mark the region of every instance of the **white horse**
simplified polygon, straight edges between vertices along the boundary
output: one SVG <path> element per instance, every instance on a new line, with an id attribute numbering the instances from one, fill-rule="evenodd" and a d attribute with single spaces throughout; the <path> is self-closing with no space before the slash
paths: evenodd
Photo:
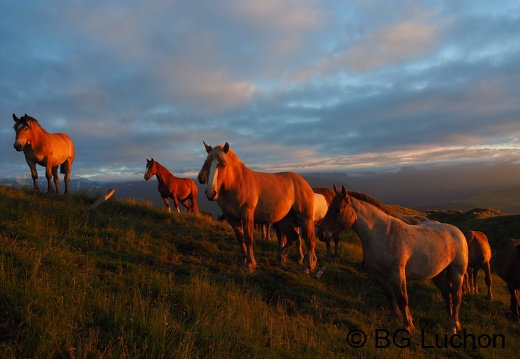
<path id="1" fill-rule="evenodd" d="M 450 317 L 450 329 L 454 332 L 461 329 L 458 317 L 461 300 L 462 285 L 468 262 L 468 251 L 465 236 L 455 226 L 434 221 L 426 221 L 413 225 L 409 225 L 393 215 L 376 199 L 363 194 L 346 190 L 342 186 L 342 191 L 335 195 L 325 217 L 318 230 L 318 236 L 323 237 L 332 236 L 351 226 L 361 239 L 364 258 L 373 275 L 381 283 L 393 309 L 397 313 L 401 310 L 405 327 L 410 333 L 414 328 L 411 315 L 408 306 L 407 279 L 414 280 L 432 279 L 434 283 L 440 290 L 445 300 Z"/>

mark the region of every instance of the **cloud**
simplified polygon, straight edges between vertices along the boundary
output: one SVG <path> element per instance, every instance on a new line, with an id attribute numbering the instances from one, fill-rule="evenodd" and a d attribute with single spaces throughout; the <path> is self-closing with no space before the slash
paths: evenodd
<path id="1" fill-rule="evenodd" d="M 11 113 L 34 115 L 49 132 L 68 132 L 75 141 L 78 153 L 75 172 L 83 175 L 142 172 L 144 159 L 152 156 L 178 172 L 198 170 L 205 156 L 202 140 L 214 144 L 228 141 L 247 165 L 266 170 L 376 165 L 464 159 L 498 153 L 467 149 L 487 148 L 508 154 L 518 148 L 520 53 L 518 3 L 508 0 L 492 6 L 482 0 L 467 4 L 420 1 L 276 1 L 230 0 L 204 1 L 76 1 L 50 0 L 46 2 L 2 2 L 0 11 L 11 15 L 0 19 L 0 40 L 2 44 L 0 90 L 0 113 L 4 113 L 6 127 L 0 130 L 0 140 L 6 172 L 29 172 L 24 160 L 12 147 Z"/>
<path id="2" fill-rule="evenodd" d="M 391 26 L 387 28 L 380 29 L 368 35 L 352 48 L 348 49 L 342 57 L 347 69 L 356 72 L 362 72 L 376 69 L 394 64 L 412 60 L 422 56 L 432 51 L 435 47 L 437 43 L 437 36 L 435 28 L 418 23 L 412 22 L 402 22 Z"/>

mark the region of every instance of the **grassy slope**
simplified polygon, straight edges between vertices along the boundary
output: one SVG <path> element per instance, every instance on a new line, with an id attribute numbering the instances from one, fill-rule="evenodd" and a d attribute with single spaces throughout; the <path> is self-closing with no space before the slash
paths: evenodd
<path id="1" fill-rule="evenodd" d="M 436 335 L 443 339 L 446 314 L 439 292 L 428 282 L 409 283 L 410 305 L 417 330 L 406 349 L 392 344 L 385 349 L 385 340 L 375 341 L 378 330 L 399 331 L 399 322 L 389 313 L 387 302 L 381 288 L 360 264 L 362 256 L 359 240 L 351 231 L 342 235 L 340 264 L 328 264 L 320 281 L 303 274 L 301 266 L 291 261 L 283 269 L 273 266 L 277 247 L 274 242 L 256 241 L 258 268 L 253 274 L 244 273 L 238 265 L 240 258 L 232 230 L 227 226 L 186 214 L 169 214 L 144 202 L 109 200 L 88 216 L 84 222 L 79 221 L 81 214 L 96 199 L 80 195 L 52 196 L 0 186 L 0 352 L 3 358 L 41 357 L 108 358 L 162 357 L 166 358 L 227 357 L 285 358 L 320 357 L 464 357 L 514 357 L 520 350 L 520 326 L 507 320 L 509 298 L 502 281 L 494 275 L 495 302 L 488 303 L 482 295 L 465 296 L 460 319 L 468 334 L 481 335 L 503 334 L 506 340 L 506 349 L 463 348 L 424 348 L 434 345 Z M 351 348 L 347 342 L 347 333 L 356 328 L 362 329 L 369 338 L 363 348 Z M 500 231 L 505 226 L 520 236 L 518 225 L 506 218 L 500 221 Z M 473 223 L 485 228 L 487 221 L 498 221 L 502 215 L 487 219 L 478 217 Z M 317 243 L 318 258 L 324 258 L 325 246 Z M 400 336 L 396 344 L 407 344 Z M 488 230 L 497 230 L 495 223 Z M 472 225 L 466 217 L 465 225 Z M 498 231 L 494 238 L 504 234 Z"/>

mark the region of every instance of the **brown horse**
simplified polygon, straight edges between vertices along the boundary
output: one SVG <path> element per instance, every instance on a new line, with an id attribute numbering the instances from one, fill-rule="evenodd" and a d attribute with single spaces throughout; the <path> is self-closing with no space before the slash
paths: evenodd
<path id="1" fill-rule="evenodd" d="M 146 170 L 144 176 L 145 180 L 148 180 L 155 175 L 158 180 L 158 189 L 169 212 L 171 212 L 170 204 L 168 197 L 172 198 L 176 210 L 180 213 L 179 203 L 180 201 L 189 212 L 197 213 L 198 211 L 197 197 L 198 193 L 198 188 L 194 181 L 188 178 L 180 178 L 175 176 L 166 168 L 152 158 L 151 160 L 147 160 Z M 191 200 L 191 204 L 187 202 Z"/>
<path id="2" fill-rule="evenodd" d="M 468 261 L 468 253 L 466 241 L 461 231 L 454 226 L 433 221 L 426 221 L 413 225 L 407 224 L 392 214 L 376 199 L 363 194 L 346 190 L 342 186 L 342 191 L 335 195 L 325 217 L 318 230 L 318 236 L 332 236 L 351 226 L 361 240 L 365 260 L 373 275 L 381 283 L 395 313 L 399 313 L 398 304 L 402 313 L 405 327 L 411 332 L 414 328 L 408 305 L 407 280 L 422 280 L 432 278 L 433 282 L 440 290 L 444 298 L 451 317 L 451 329 L 455 332 L 460 329 L 458 316 L 461 299 L 461 288 Z"/>
<path id="3" fill-rule="evenodd" d="M 515 322 L 519 320 L 519 310 L 517 290 L 520 290 L 520 239 L 505 239 L 500 242 L 496 251 L 495 252 L 495 270 L 499 277 L 506 282 L 511 297 L 510 302 L 511 302 L 510 309 L 512 313 L 512 318 Z"/>
<path id="4" fill-rule="evenodd" d="M 466 282 L 466 277 L 468 277 L 469 287 L 469 292 L 478 293 L 477 276 L 480 269 L 483 268 L 485 275 L 485 282 L 488 288 L 487 298 L 492 301 L 492 293 L 491 288 L 492 282 L 490 270 L 491 250 L 487 236 L 483 232 L 468 230 L 463 232 L 468 244 L 468 267 L 464 282 Z"/>
<path id="5" fill-rule="evenodd" d="M 35 191 L 39 191 L 38 176 L 36 168 L 36 164 L 46 167 L 46 178 L 48 182 L 48 192 L 51 193 L 55 192 L 60 193 L 59 185 L 58 166 L 60 166 L 60 172 L 64 175 L 65 189 L 64 193 L 68 193 L 68 188 L 72 166 L 75 156 L 74 146 L 70 137 L 63 133 L 57 133 L 51 134 L 41 127 L 37 120 L 31 117 L 26 114 L 19 119 L 13 112 L 13 118 L 15 122 L 14 129 L 16 133 L 15 141 L 13 146 L 18 151 L 23 151 L 25 156 L 26 161 L 30 168 Z M 54 178 L 55 191 L 52 185 L 52 178 Z"/>
<path id="6" fill-rule="evenodd" d="M 205 192 L 208 199 L 216 202 L 222 210 L 228 222 L 233 228 L 242 251 L 243 259 L 243 264 L 247 270 L 254 270 L 256 263 L 253 247 L 253 241 L 254 223 L 262 224 L 273 223 L 287 236 L 287 242 L 282 250 L 278 253 L 276 263 L 281 265 L 286 259 L 287 253 L 294 242 L 298 241 L 298 235 L 293 226 L 295 220 L 302 229 L 302 235 L 306 242 L 308 253 L 306 257 L 307 271 L 313 271 L 316 265 L 315 254 L 315 240 L 313 220 L 314 204 L 314 193 L 306 181 L 299 175 L 293 172 L 275 173 L 256 172 L 248 168 L 230 148 L 229 144 L 219 145 L 214 148 L 204 143 L 208 155 L 198 175 L 199 182 L 207 185 Z"/>

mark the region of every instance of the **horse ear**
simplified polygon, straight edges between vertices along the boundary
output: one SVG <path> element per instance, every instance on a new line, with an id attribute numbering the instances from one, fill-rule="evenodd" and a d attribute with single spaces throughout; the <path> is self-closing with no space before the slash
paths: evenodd
<path id="1" fill-rule="evenodd" d="M 342 195 L 345 199 L 348 198 L 348 194 L 344 186 L 345 185 L 342 185 L 342 189 L 341 191 Z"/>
<path id="2" fill-rule="evenodd" d="M 228 142 L 226 142 L 223 148 L 224 153 L 225 153 L 227 154 L 229 150 L 230 146 L 229 146 Z"/>
<path id="3" fill-rule="evenodd" d="M 20 121 L 19 120 L 19 119 L 13 112 L 13 116 L 12 114 L 13 118 L 13 120 L 16 122 Z"/>
<path id="4" fill-rule="evenodd" d="M 333 185 L 333 189 L 336 195 L 337 194 L 340 192 L 339 190 L 335 185 L 334 183 Z"/>
<path id="5" fill-rule="evenodd" d="M 210 153 L 212 150 L 213 149 L 212 146 L 209 145 L 204 142 L 206 141 L 203 141 L 203 143 L 206 149 L 207 153 Z"/>

